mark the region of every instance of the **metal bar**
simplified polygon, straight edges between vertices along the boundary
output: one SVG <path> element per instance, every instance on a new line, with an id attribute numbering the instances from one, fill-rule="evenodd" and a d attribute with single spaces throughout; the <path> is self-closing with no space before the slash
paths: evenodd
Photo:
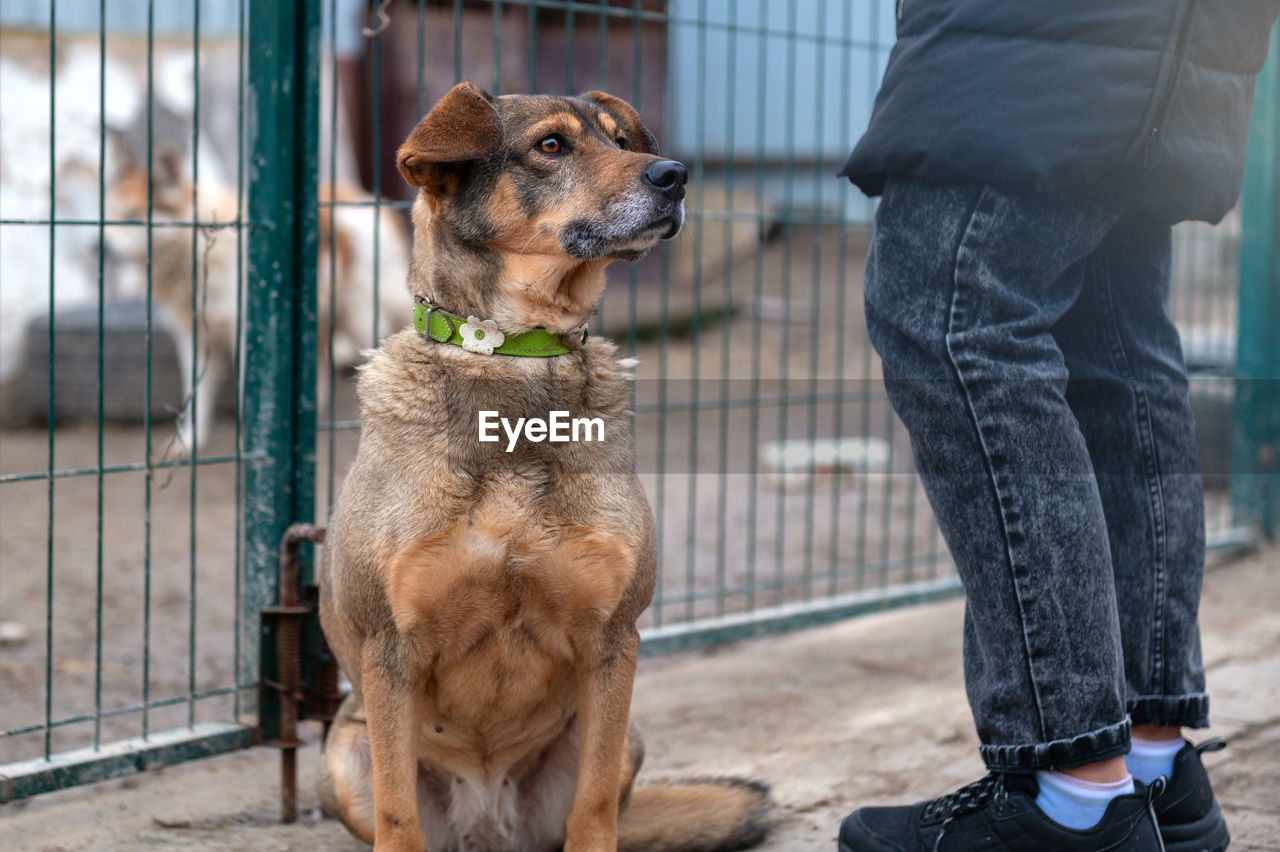
<path id="1" fill-rule="evenodd" d="M 154 463 L 142 461 L 90 467 L 60 469 L 49 471 L 32 472 L 9 474 L 0 474 L 0 483 L 58 479 L 95 475 L 100 471 L 107 474 L 143 471 L 152 472 L 157 469 L 162 469 L 232 463 L 242 460 L 264 460 L 267 455 L 263 452 L 251 452 L 238 455 L 203 456 L 196 458 L 177 458 Z"/>
<path id="2" fill-rule="evenodd" d="M 241 342 L 244 338 L 244 312 L 245 252 L 243 227 L 236 226 L 236 307 L 234 363 L 237 391 L 235 395 L 235 470 L 234 589 L 233 660 L 235 689 L 233 703 L 234 718 L 238 721 L 242 718 L 241 700 L 243 648 L 242 622 L 244 618 L 242 586 L 243 582 L 244 506 L 244 444 L 243 440 L 244 404 L 241 382 L 244 355 Z M 245 217 L 245 153 L 246 147 L 245 122 L 247 0 L 239 0 L 237 27 L 237 113 L 236 218 L 238 223 Z"/>
<path id="3" fill-rule="evenodd" d="M 56 41 L 56 0 L 51 0 L 49 26 L 49 165 L 50 186 L 48 202 L 50 213 L 49 236 L 48 291 L 47 424 L 46 561 L 45 690 L 43 753 L 47 759 L 51 753 L 52 693 L 54 574 L 54 530 L 55 514 L 54 495 L 55 445 L 53 425 L 55 421 L 55 330 L 56 324 L 55 301 L 55 263 L 56 229 L 52 222 L 56 204 L 56 72 L 57 64 Z"/>
<path id="4" fill-rule="evenodd" d="M 565 13 L 565 38 L 564 59 L 565 63 L 564 74 L 564 93 L 568 95 L 574 94 L 576 34 L 576 6 L 570 6 Z"/>
<path id="5" fill-rule="evenodd" d="M 878 568 L 882 587 L 888 582 L 888 566 L 891 554 L 893 483 L 894 476 L 882 477 L 883 483 L 880 511 L 881 520 L 880 539 L 881 544 Z M 896 420 L 892 407 L 887 405 L 884 410 L 884 433 L 889 436 L 890 445 L 892 449 L 892 436 L 896 428 Z M 913 482 L 917 477 L 911 477 Z"/>
<path id="6" fill-rule="evenodd" d="M 741 222 L 761 220 L 768 224 L 841 225 L 845 223 L 837 217 L 817 211 L 766 211 L 759 213 L 708 208 L 687 210 L 687 221 L 734 221 Z M 107 219 L 100 223 L 110 226 L 170 228 L 185 228 L 198 227 L 210 231 L 242 227 L 251 229 L 259 227 L 248 221 L 230 220 L 213 223 L 191 220 L 171 220 L 149 223 L 141 219 Z M 6 217 L 0 219 L 0 225 L 26 226 L 97 227 L 101 221 L 96 219 L 36 218 Z M 342 200 L 326 199 L 318 200 L 318 207 L 372 207 L 372 201 Z M 412 202 L 384 198 L 382 205 L 404 210 L 412 209 Z M 796 158 L 792 165 L 813 167 L 816 161 Z M 742 166 L 741 161 L 735 161 L 734 166 Z M 763 157 L 761 163 L 771 161 Z"/>
<path id="7" fill-rule="evenodd" d="M 524 5 L 527 5 L 527 73 L 527 91 L 532 92 L 537 92 L 537 14 L 539 4 L 538 0 L 530 0 Z"/>
<path id="8" fill-rule="evenodd" d="M 605 92 L 609 89 L 607 78 L 608 69 L 607 58 L 607 16 L 599 15 L 598 20 L 600 27 L 597 32 L 597 81 L 592 87 Z M 613 300 L 609 298 L 609 288 L 606 288 L 598 302 L 594 322 L 599 327 L 604 327 L 607 307 Z M 572 85 L 574 59 L 566 50 L 565 63 L 565 94 L 570 95 L 574 94 Z M 567 19 L 567 43 L 571 50 L 576 34 L 576 20 Z M 633 66 L 633 74 L 638 70 Z M 631 427 L 634 433 L 634 422 Z M 632 107 L 636 106 L 633 100 Z"/>
<path id="9" fill-rule="evenodd" d="M 664 561 L 667 525 L 665 521 L 666 492 L 667 413 L 664 407 L 668 374 L 668 353 L 667 338 L 669 313 L 670 247 L 664 244 L 660 249 L 659 326 L 658 330 L 657 387 L 658 404 L 655 442 L 656 464 L 654 511 L 656 522 L 656 540 L 658 569 L 656 577 L 654 595 L 660 600 L 665 588 Z M 665 74 L 663 83 L 664 105 L 664 125 L 670 128 L 673 111 L 673 75 Z M 662 605 L 651 608 L 653 624 L 658 627 L 663 623 L 664 613 Z M 663 19 L 665 42 L 670 45 L 674 34 L 669 19 Z M 633 26 L 638 26 L 634 21 L 641 17 L 639 10 L 634 8 Z"/>
<path id="10" fill-rule="evenodd" d="M 765 220 L 764 171 L 765 110 L 767 55 L 767 41 L 763 35 L 757 35 L 757 52 L 756 105 L 754 181 L 757 226 L 763 236 Z M 762 323 L 761 313 L 758 308 L 752 311 L 750 374 L 750 390 L 751 415 L 748 421 L 748 445 L 753 451 L 749 453 L 748 472 L 754 475 L 758 467 L 758 458 L 754 450 L 759 441 Z M 755 609 L 758 572 L 757 568 L 759 493 L 757 482 L 753 476 L 752 485 L 748 490 L 747 521 L 748 533 L 746 559 L 746 573 L 749 587 L 746 604 L 748 610 Z M 763 250 L 756 251 L 753 272 L 753 305 L 760 306 L 763 296 Z M 757 20 L 766 21 L 765 0 L 759 0 L 756 10 Z"/>
<path id="11" fill-rule="evenodd" d="M 884 47 L 873 38 L 868 40 L 837 38 L 820 32 L 810 33 L 800 33 L 793 30 L 756 26 L 758 27 L 739 27 L 744 34 L 790 38 L 794 37 L 797 42 L 812 42 L 865 50 Z M 527 6 L 536 5 L 539 9 L 596 13 L 599 8 L 595 0 L 502 0 L 509 6 Z M 666 12 L 642 11 L 636 16 L 643 21 L 651 23 L 700 26 L 706 18 L 675 15 Z M 601 13 L 614 18 L 632 17 L 633 12 L 623 7 L 607 7 Z M 731 23 L 708 24 L 710 29 L 719 30 L 727 29 Z"/>
<path id="12" fill-rule="evenodd" d="M 820 404 L 837 404 L 860 403 L 882 398 L 884 394 L 871 390 L 846 392 L 815 393 L 811 396 L 800 394 L 790 394 L 783 396 L 752 398 L 730 398 L 722 403 L 718 400 L 695 404 L 689 401 L 673 401 L 658 391 L 657 397 L 665 400 L 660 403 L 640 403 L 633 408 L 637 414 L 650 413 L 674 413 L 696 409 L 704 411 L 716 410 L 722 407 L 729 409 L 762 409 L 786 405 L 797 405 L 815 400 Z M 360 428 L 360 420 L 338 420 L 320 424 L 317 428 L 321 430 L 351 430 Z M 43 473 L 0 475 L 0 482 L 6 481 L 6 476 L 18 479 L 42 479 L 47 475 Z M 96 468 L 70 470 L 67 475 L 76 475 L 95 472 Z M 226 462 L 228 457 L 211 457 L 207 461 L 203 457 L 199 463 Z M 130 466 L 120 466 L 120 470 L 138 469 Z M 106 472 L 114 472 L 116 468 L 108 467 Z"/>
<path id="13" fill-rule="evenodd" d="M 493 77 L 492 92 L 496 95 L 502 94 L 503 90 L 501 79 L 501 60 L 502 52 L 501 47 L 502 25 L 502 0 L 495 0 L 492 7 L 492 16 L 491 20 L 492 32 Z"/>
<path id="14" fill-rule="evenodd" d="M 276 605 L 263 611 L 263 615 L 271 617 L 275 629 L 277 670 L 277 680 L 269 685 L 275 690 L 280 709 L 278 722 L 279 734 L 273 744 L 281 749 L 282 823 L 293 823 L 297 816 L 297 788 L 296 749 L 303 744 L 298 738 L 299 704 L 303 697 L 302 648 L 303 626 L 302 619 L 309 613 L 309 607 L 301 606 L 299 591 L 300 579 L 298 547 L 303 542 L 323 543 L 326 529 L 309 524 L 298 523 L 289 526 L 280 541 L 278 563 L 278 599 Z"/>
<path id="15" fill-rule="evenodd" d="M 870 492 L 870 479 L 864 476 L 860 480 L 858 503 L 859 508 L 855 535 L 856 547 L 855 561 L 861 565 L 866 565 L 868 517 L 867 502 Z M 867 335 L 863 335 L 860 350 L 862 368 L 860 377 L 865 386 L 869 386 L 871 381 L 871 366 L 874 361 L 871 344 Z M 872 51 L 869 56 L 868 81 L 868 98 L 873 97 L 879 58 L 878 52 Z M 865 403 L 862 407 L 859 428 L 859 435 L 867 436 L 871 435 L 871 406 Z M 869 25 L 873 34 L 879 31 L 879 14 L 880 4 L 872 2 L 869 6 Z M 864 576 L 860 574 L 855 582 L 860 590 L 864 585 Z"/>
<path id="16" fill-rule="evenodd" d="M 784 577 L 779 588 L 785 590 L 804 586 L 807 581 L 803 574 L 792 574 Z M 712 600 L 717 593 L 715 587 L 706 587 L 692 592 L 693 597 L 697 600 Z M 887 564 L 888 571 L 904 572 L 911 567 L 905 558 L 897 558 Z M 855 563 L 838 570 L 838 576 L 845 577 L 854 576 L 864 567 Z M 735 584 L 727 587 L 727 593 L 731 595 L 745 591 L 745 585 Z M 682 603 L 683 597 L 674 595 L 666 599 L 662 599 L 663 604 Z M 794 603 L 805 603 L 802 599 Z"/>
<path id="17" fill-rule="evenodd" d="M 836 386 L 840 386 L 844 379 L 845 363 L 845 329 L 847 313 L 848 227 L 838 227 L 837 232 L 837 268 L 836 306 L 833 331 L 835 343 L 834 369 Z M 837 591 L 837 571 L 840 549 L 840 519 L 842 488 L 832 488 L 829 521 L 830 529 L 827 595 L 834 595 Z M 852 51 L 846 50 L 841 52 L 840 137 L 845 140 L 841 148 L 849 148 L 852 142 L 844 137 L 850 122 Z M 842 178 L 838 181 L 838 219 L 844 220 L 850 188 Z M 844 405 L 838 402 L 834 407 L 832 434 L 838 438 L 844 435 Z M 854 10 L 851 4 L 845 4 L 843 14 L 844 33 L 847 37 L 851 33 Z"/>
<path id="18" fill-rule="evenodd" d="M 642 655 L 653 656 L 717 644 L 804 629 L 889 608 L 952 598 L 964 594 L 957 578 L 949 577 L 889 586 L 885 588 L 840 595 L 828 595 L 815 600 L 747 610 L 719 618 L 703 618 L 642 630 Z M 1252 528 L 1244 527 L 1210 532 L 1207 544 L 1210 551 L 1219 553 L 1240 552 L 1253 548 L 1255 541 Z M 684 594 L 655 600 L 655 605 L 684 604 Z M 747 593 L 751 587 L 746 583 L 726 589 L 728 594 Z M 802 585 L 806 580 L 802 577 L 784 578 L 783 587 Z M 856 565 L 837 574 L 841 577 L 860 574 L 864 566 Z M 907 560 L 895 560 L 886 567 L 895 570 L 909 567 Z M 705 599 L 717 594 L 717 590 L 709 589 L 693 595 L 698 599 Z"/>
<path id="19" fill-rule="evenodd" d="M 823 197 L 823 188 L 828 180 L 822 149 L 824 114 L 823 104 L 826 82 L 825 44 L 816 47 L 816 78 L 813 88 L 813 130 L 817 153 L 813 176 L 814 204 L 821 210 Z M 821 310 L 822 230 L 814 227 L 811 231 L 811 263 L 813 267 L 810 284 L 810 336 L 808 373 L 812 377 L 819 375 L 819 343 L 821 323 Z M 814 514 L 816 506 L 816 492 L 817 472 L 811 466 L 806 477 L 802 571 L 805 578 L 804 594 L 806 601 L 813 597 L 814 563 Z M 807 408 L 807 438 L 812 446 L 817 437 L 818 415 L 816 397 L 810 395 Z M 827 23 L 827 0 L 817 0 L 818 29 L 825 30 Z"/>
<path id="20" fill-rule="evenodd" d="M 699 395 L 701 382 L 700 363 L 703 241 L 705 228 L 699 228 L 694 235 L 691 326 L 689 331 L 690 375 L 690 392 L 687 488 L 685 575 L 686 594 L 685 617 L 692 620 L 694 613 L 694 601 L 692 594 L 696 582 L 697 550 L 697 466 L 700 419 Z M 705 191 L 706 110 L 707 44 L 706 30 L 707 0 L 699 0 L 697 40 L 697 66 L 695 88 L 698 100 L 695 121 L 695 133 L 698 149 L 690 178 L 696 191 L 695 209 L 701 207 Z"/>
<path id="21" fill-rule="evenodd" d="M 608 44 L 609 18 L 604 12 L 608 4 L 608 0 L 597 0 L 598 5 L 595 11 L 597 18 L 597 36 L 596 79 L 595 88 L 602 91 L 608 91 Z M 639 84 L 640 63 L 635 56 L 640 44 L 640 32 L 637 19 L 632 15 L 632 37 L 633 43 L 631 104 L 639 111 L 641 107 L 639 100 L 640 89 Z"/>
<path id="22" fill-rule="evenodd" d="M 97 749 L 101 743 L 103 615 L 103 593 L 104 589 L 103 548 L 104 479 L 102 469 L 104 463 L 105 341 L 105 252 L 104 227 L 99 223 L 98 232 L 97 273 L 96 406 L 96 451 L 97 467 L 95 486 L 96 540 L 95 547 L 94 702 L 93 748 Z M 105 74 L 106 54 L 106 1 L 99 0 L 99 43 L 98 72 L 99 78 L 98 107 L 100 116 L 105 116 L 106 88 Z M 100 223 L 105 217 L 106 120 L 99 120 L 98 179 L 98 216 Z"/>
<path id="23" fill-rule="evenodd" d="M 462 80 L 462 0 L 454 0 L 453 9 L 454 32 L 453 37 L 453 80 L 455 84 Z M 417 58 L 417 65 L 420 74 L 424 65 L 423 60 L 424 56 L 423 45 L 420 40 Z M 420 23 L 424 16 L 425 4 L 419 4 Z M 419 32 L 422 33 L 421 22 Z M 420 114 L 425 113 L 425 108 Z"/>
<path id="24" fill-rule="evenodd" d="M 191 331 L 192 348 L 190 409 L 192 445 L 188 450 L 193 458 L 199 458 L 200 437 L 199 430 L 199 394 L 196 389 L 208 368 L 208 362 L 214 357 L 209 340 L 208 319 L 204 312 L 202 293 L 207 297 L 209 282 L 200 275 L 198 244 L 199 229 L 191 228 L 191 255 L 192 308 Z M 199 465 L 190 467 L 189 486 L 188 560 L 188 663 L 187 668 L 188 726 L 194 726 L 197 658 L 197 502 Z M 200 0 L 192 0 L 193 14 L 192 48 L 193 80 L 192 155 L 192 189 L 191 208 L 193 221 L 199 221 L 200 60 Z M 205 329 L 206 364 L 203 370 L 199 367 L 200 333 L 202 324 Z M 209 397 L 209 405 L 216 408 L 216 392 Z"/>
<path id="25" fill-rule="evenodd" d="M 958 579 L 894 587 L 886 592 L 866 592 L 818 599 L 813 601 L 760 608 L 746 613 L 701 619 L 697 622 L 641 631 L 640 653 L 644 656 L 656 656 L 710 645 L 755 638 L 827 624 L 865 614 L 908 605 L 948 600 L 963 593 Z"/>
<path id="26" fill-rule="evenodd" d="M 643 34 L 640 17 L 634 13 L 631 18 L 632 46 L 631 102 L 638 112 L 644 109 L 642 78 Z M 637 350 L 637 328 L 639 272 L 635 265 L 630 265 L 628 272 L 628 327 L 626 352 L 634 356 Z M 606 58 L 609 17 L 604 14 L 599 14 L 599 23 L 601 43 L 600 72 L 602 89 L 606 89 L 608 81 L 608 66 Z M 629 390 L 634 411 L 636 390 L 634 382 Z M 642 0 L 633 0 L 632 11 L 639 12 Z M 600 0 L 601 8 L 608 5 L 607 0 Z M 633 418 L 631 428 L 634 437 L 635 423 Z"/>
<path id="27" fill-rule="evenodd" d="M 329 2 L 329 53 L 330 69 L 329 135 L 328 204 L 331 210 L 326 236 L 329 248 L 325 273 L 329 310 L 326 319 L 326 359 L 328 366 L 328 374 L 319 378 L 327 384 L 327 411 L 322 413 L 325 423 L 332 424 L 336 416 L 336 369 L 334 365 L 334 344 L 337 322 L 337 258 L 336 243 L 338 120 L 338 96 L 339 82 L 337 56 L 337 11 L 336 0 Z M 331 433 L 326 438 L 326 511 L 332 506 L 336 497 L 336 436 Z M 421 47 L 423 38 L 424 6 L 420 4 L 418 13 L 419 33 L 419 57 L 417 73 L 417 98 L 420 105 L 425 98 Z M 425 112 L 425 107 L 419 107 L 419 116 Z"/>
<path id="28" fill-rule="evenodd" d="M 381 226 L 380 212 L 382 189 L 382 70 L 383 39 L 380 35 L 373 37 L 371 97 L 373 107 L 371 149 L 371 181 L 373 220 L 373 238 L 372 253 L 373 257 L 371 307 L 372 325 L 369 346 L 376 347 L 380 339 L 380 301 L 379 297 L 380 283 L 379 277 Z M 331 316 L 336 313 L 337 303 L 331 301 Z M 330 357 L 330 371 L 335 370 Z M 330 218 L 332 234 L 334 216 Z M 331 255 L 336 253 L 331 242 Z"/>
<path id="29" fill-rule="evenodd" d="M 39 758 L 0 766 L 0 804 L 74 786 L 127 776 L 154 769 L 248 747 L 256 742 L 254 729 L 248 726 L 228 723 L 202 723 L 192 727 L 156 733 L 147 738 L 126 739 L 97 748 L 78 749 L 46 758 Z"/>
<path id="30" fill-rule="evenodd" d="M 722 231 L 722 250 L 726 259 L 722 274 L 720 332 L 720 379 L 718 447 L 717 468 L 715 579 L 717 589 L 716 614 L 721 616 L 725 612 L 727 573 L 728 454 L 730 441 L 729 430 L 729 413 L 726 405 L 728 398 L 731 363 L 729 346 L 733 279 L 733 227 L 731 222 L 725 220 Z M 726 66 L 727 93 L 725 100 L 725 133 L 726 145 L 730 151 L 725 179 L 726 209 L 734 209 L 735 178 L 732 151 L 735 144 L 737 95 L 736 87 L 738 34 L 736 27 L 731 27 L 728 36 L 728 54 Z"/>
<path id="31" fill-rule="evenodd" d="M 415 116 L 419 118 L 425 115 L 427 109 L 425 79 L 426 35 L 426 3 L 418 3 L 416 15 L 417 38 L 415 70 Z M 336 35 L 336 0 L 331 0 L 329 8 L 330 26 L 330 60 L 333 66 L 333 76 L 335 88 L 337 76 Z M 331 105 L 331 120 L 336 126 L 336 92 Z M 455 41 L 455 84 L 460 76 L 457 51 Z M 455 26 L 460 28 L 459 11 L 455 4 Z M 331 147 L 331 163 L 336 159 L 336 154 Z M 336 138 L 336 127 L 331 134 L 332 138 Z"/>
<path id="32" fill-rule="evenodd" d="M 145 354 L 146 373 L 145 377 L 143 423 L 144 456 L 149 462 L 153 456 L 151 415 L 153 386 L 154 312 L 153 294 L 154 290 L 153 232 L 150 226 L 154 216 L 154 183 L 152 179 L 154 155 L 154 49 L 155 17 L 154 0 L 147 1 L 146 102 L 146 166 L 147 170 L 146 249 L 145 283 L 146 289 Z M 153 468 L 148 464 L 143 477 L 144 501 L 142 657 L 142 699 L 141 736 L 145 739 L 150 735 L 150 716 L 149 712 L 150 690 L 151 582 Z"/>
<path id="33" fill-rule="evenodd" d="M 245 410 L 247 447 L 262 457 L 245 468 L 245 537 L 241 632 L 244 647 L 260 649 L 241 661 L 240 683 L 259 682 L 261 672 L 275 672 L 274 637 L 259 615 L 276 600 L 277 546 L 286 528 L 293 522 L 310 520 L 314 511 L 316 277 L 317 237 L 317 152 L 320 7 L 305 0 L 250 3 L 248 75 L 252 156 L 248 175 L 250 220 L 263 225 L 263 232 L 250 241 L 248 257 Z M 279 737 L 279 700 L 270 690 L 261 690 L 256 707 L 245 707 L 247 713 L 257 711 L 264 741 Z"/>
<path id="34" fill-rule="evenodd" d="M 150 710 L 186 703 L 189 699 L 186 693 L 176 696 L 103 709 L 100 714 L 101 718 L 117 717 L 134 714 L 143 714 Z M 56 719 L 51 723 L 52 727 L 64 727 L 94 721 L 98 714 L 92 712 Z M 0 731 L 0 737 L 11 737 L 36 732 L 43 729 L 43 723 L 34 723 Z M 223 696 L 233 695 L 238 687 L 222 687 L 197 692 L 194 697 L 198 701 Z"/>
<path id="35" fill-rule="evenodd" d="M 784 137 L 783 206 L 789 214 L 794 208 L 795 130 L 797 119 L 795 105 L 797 89 L 797 46 L 795 37 L 797 10 L 796 3 L 787 5 L 787 29 L 784 68 L 787 114 Z M 790 356 L 791 294 L 791 273 L 793 261 L 793 228 L 788 225 L 783 230 L 783 252 L 781 282 L 782 315 L 780 323 L 781 337 L 779 348 L 780 370 L 779 375 L 784 399 L 789 375 Z M 780 603 L 782 582 L 785 572 L 786 506 L 785 489 L 779 489 L 775 499 L 774 540 L 775 582 Z M 783 404 L 779 409 L 777 425 L 778 438 L 788 438 L 789 422 L 789 404 Z"/>
<path id="36" fill-rule="evenodd" d="M 73 219 L 51 217 L 47 218 L 0 218 L 0 225 L 31 226 L 48 226 L 69 227 L 73 226 L 97 228 L 101 225 L 110 226 L 127 226 L 153 228 L 173 228 L 178 229 L 203 228 L 210 231 L 238 227 L 241 223 L 234 221 L 214 223 L 203 222 L 196 219 L 186 220 L 168 220 L 160 222 L 153 222 L 142 219 Z"/>
<path id="37" fill-rule="evenodd" d="M 590 87 L 603 92 L 609 91 L 608 70 L 608 47 L 605 43 L 605 39 L 608 35 L 608 18 L 600 14 L 597 19 L 600 27 L 596 31 L 595 53 L 596 59 L 596 81 Z M 605 307 L 612 303 L 613 299 L 609 298 L 609 288 L 605 288 L 599 299 L 595 304 L 595 323 L 604 327 Z M 573 96 L 573 60 L 567 54 L 564 60 L 564 94 Z M 567 38 L 567 46 L 572 46 L 572 28 Z M 632 435 L 635 431 L 635 423 L 632 421 Z M 593 11 L 599 13 L 599 8 Z M 630 105 L 635 107 L 635 101 Z"/>

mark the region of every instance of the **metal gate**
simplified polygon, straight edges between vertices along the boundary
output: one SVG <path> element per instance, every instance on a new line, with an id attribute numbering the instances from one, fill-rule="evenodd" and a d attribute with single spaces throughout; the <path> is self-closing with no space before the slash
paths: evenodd
<path id="1" fill-rule="evenodd" d="M 639 471 L 658 521 L 661 569 L 655 601 L 641 623 L 646 654 L 775 631 L 958 593 L 958 583 L 912 467 L 906 437 L 887 404 L 860 316 L 861 269 L 874 207 L 833 174 L 865 123 L 893 36 L 892 3 L 675 0 L 357 0 L 164 3 L 148 0 L 14 1 L 0 15 L 0 357 L 0 802 L 266 742 L 293 748 L 291 718 L 324 716 L 334 685 L 314 615 L 309 544 L 281 583 L 279 542 L 292 523 L 323 523 L 359 437 L 349 367 L 402 320 L 408 194 L 389 156 L 417 119 L 453 82 L 470 78 L 491 92 L 608 90 L 630 101 L 691 176 L 687 234 L 636 266 L 616 266 L 596 325 L 639 361 L 634 403 Z M 1187 224 L 1176 229 L 1173 309 L 1192 365 L 1214 546 L 1242 546 L 1280 520 L 1274 459 L 1280 428 L 1280 183 L 1280 68 L 1273 57 L 1259 83 L 1242 211 L 1217 228 Z M 224 395 L 202 395 L 222 371 Z M 365 248 L 344 263 L 339 248 Z"/>

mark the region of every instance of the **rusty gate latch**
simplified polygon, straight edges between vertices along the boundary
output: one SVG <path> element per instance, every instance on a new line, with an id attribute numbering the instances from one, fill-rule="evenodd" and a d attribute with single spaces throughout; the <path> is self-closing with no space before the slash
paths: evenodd
<path id="1" fill-rule="evenodd" d="M 279 698 L 278 739 L 265 744 L 281 748 L 282 823 L 295 822 L 297 814 L 296 749 L 305 743 L 298 739 L 298 722 L 304 718 L 324 721 L 325 733 L 343 696 L 339 688 L 337 665 L 326 645 L 313 676 L 313 684 L 309 690 L 304 687 L 302 663 L 304 621 L 313 608 L 299 599 L 298 547 L 303 540 L 322 545 L 325 539 L 325 527 L 299 523 L 291 525 L 285 532 L 279 545 L 278 603 L 262 611 L 263 623 L 275 625 L 276 680 L 263 677 L 263 687 L 275 691 Z"/>

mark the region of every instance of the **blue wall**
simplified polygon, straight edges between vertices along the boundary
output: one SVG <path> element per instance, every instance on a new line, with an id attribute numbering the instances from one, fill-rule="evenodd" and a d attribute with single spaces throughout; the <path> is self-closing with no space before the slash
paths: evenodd
<path id="1" fill-rule="evenodd" d="M 674 152 L 690 157 L 704 150 L 708 159 L 753 159 L 761 146 L 766 160 L 782 160 L 789 151 L 801 162 L 822 158 L 836 170 L 867 123 L 876 87 L 894 39 L 894 5 L 892 0 L 795 0 L 791 3 L 759 0 L 671 0 L 670 57 Z M 733 31 L 732 26 L 758 31 Z"/>

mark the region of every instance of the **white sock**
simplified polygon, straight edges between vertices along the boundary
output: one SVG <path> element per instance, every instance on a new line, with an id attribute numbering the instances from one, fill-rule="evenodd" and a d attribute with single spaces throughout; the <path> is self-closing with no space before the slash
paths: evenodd
<path id="1" fill-rule="evenodd" d="M 1131 775 L 1149 786 L 1158 776 L 1172 777 L 1175 756 L 1186 744 L 1181 738 L 1166 740 L 1148 740 L 1136 737 L 1131 737 L 1132 750 L 1125 758 L 1126 766 Z"/>
<path id="2" fill-rule="evenodd" d="M 1036 778 L 1040 789 L 1034 803 L 1050 818 L 1061 825 L 1074 829 L 1085 829 L 1093 827 L 1101 820 L 1111 800 L 1118 796 L 1135 792 L 1133 777 L 1115 783 L 1100 783 L 1085 781 L 1062 772 L 1037 771 Z"/>

